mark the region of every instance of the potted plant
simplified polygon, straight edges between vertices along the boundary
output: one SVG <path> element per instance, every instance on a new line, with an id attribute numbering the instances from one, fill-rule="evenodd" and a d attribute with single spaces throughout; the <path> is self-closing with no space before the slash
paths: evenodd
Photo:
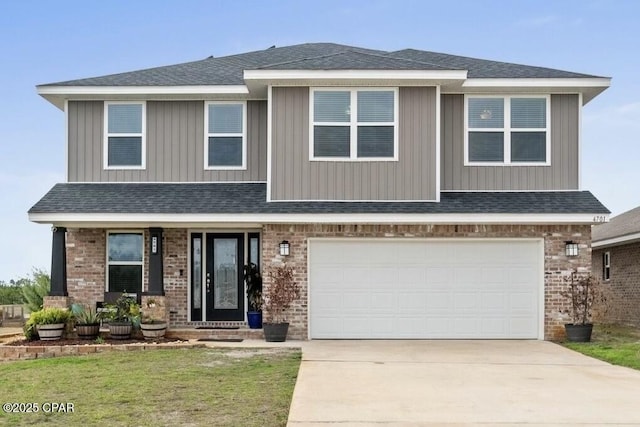
<path id="1" fill-rule="evenodd" d="M 285 265 L 280 265 L 272 268 L 269 272 L 270 284 L 269 291 L 264 303 L 268 316 L 269 322 L 264 322 L 263 327 L 266 342 L 281 342 L 285 341 L 287 336 L 289 325 L 286 321 L 285 312 L 291 307 L 292 303 L 300 297 L 300 290 L 298 285 L 294 280 L 294 269 Z"/>
<path id="2" fill-rule="evenodd" d="M 71 311 L 75 324 L 76 333 L 80 339 L 93 340 L 99 335 L 100 325 L 100 317 L 96 311 L 90 308 L 88 308 L 80 304 L 74 303 L 71 307 Z"/>
<path id="3" fill-rule="evenodd" d="M 262 328 L 262 308 L 263 304 L 262 289 L 262 277 L 259 272 L 257 265 L 255 263 L 251 263 L 243 267 L 244 275 L 244 280 L 246 285 L 247 293 L 248 305 L 247 318 L 250 329 L 258 329 Z"/>
<path id="4" fill-rule="evenodd" d="M 32 312 L 29 319 L 25 325 L 24 329 L 26 338 L 30 340 L 35 338 L 36 332 L 41 340 L 57 340 L 62 337 L 66 324 L 70 319 L 70 312 L 66 309 L 52 307 Z"/>
<path id="5" fill-rule="evenodd" d="M 140 324 L 141 331 L 145 339 L 155 339 L 164 337 L 167 327 L 166 321 L 162 319 L 158 319 L 147 313 L 152 310 L 158 305 L 154 298 L 147 299 L 146 306 L 147 310 L 143 310 L 143 315 Z"/>
<path id="6" fill-rule="evenodd" d="M 593 327 L 592 318 L 594 307 L 605 309 L 606 301 L 606 296 L 601 287 L 599 280 L 590 274 L 581 274 L 574 270 L 571 274 L 564 279 L 568 288 L 560 294 L 570 301 L 570 308 L 564 312 L 571 316 L 572 323 L 565 324 L 565 332 L 569 341 L 578 342 L 590 342 Z"/>
<path id="7" fill-rule="evenodd" d="M 124 293 L 112 304 L 105 304 L 105 316 L 108 320 L 110 337 L 114 339 L 129 339 L 134 325 L 138 326 L 140 315 L 140 307 L 134 298 Z"/>

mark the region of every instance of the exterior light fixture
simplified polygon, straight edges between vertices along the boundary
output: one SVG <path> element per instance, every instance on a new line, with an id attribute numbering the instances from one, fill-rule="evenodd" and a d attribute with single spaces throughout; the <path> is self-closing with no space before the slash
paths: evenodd
<path id="1" fill-rule="evenodd" d="M 156 236 L 152 236 L 151 239 L 151 253 L 153 254 L 157 254 L 158 252 L 158 237 Z"/>
<path id="2" fill-rule="evenodd" d="M 572 241 L 566 241 L 565 244 L 566 244 L 565 249 L 565 253 L 567 257 L 574 257 L 578 256 L 579 252 L 579 244 Z"/>
<path id="3" fill-rule="evenodd" d="M 290 252 L 290 245 L 288 241 L 284 240 L 281 243 L 280 241 L 279 247 L 280 255 L 283 256 L 289 256 Z"/>

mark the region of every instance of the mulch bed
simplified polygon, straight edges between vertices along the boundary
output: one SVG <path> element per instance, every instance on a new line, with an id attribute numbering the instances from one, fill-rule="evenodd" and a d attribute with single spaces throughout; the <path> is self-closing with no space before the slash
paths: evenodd
<path id="1" fill-rule="evenodd" d="M 93 340 L 71 339 L 49 340 L 45 341 L 41 340 L 28 341 L 23 339 L 15 341 L 9 342 L 2 345 L 13 346 L 57 346 L 98 344 Z M 117 345 L 124 344 L 145 344 L 176 343 L 185 342 L 184 340 L 176 339 L 168 339 L 164 338 L 150 340 L 140 339 L 116 340 L 114 339 L 104 338 L 103 344 Z"/>

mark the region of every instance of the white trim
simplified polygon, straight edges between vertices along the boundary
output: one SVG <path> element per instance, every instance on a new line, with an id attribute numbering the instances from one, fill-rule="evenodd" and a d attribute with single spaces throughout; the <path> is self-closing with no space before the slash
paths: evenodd
<path id="1" fill-rule="evenodd" d="M 424 80 L 465 80 L 467 77 L 467 70 L 296 70 L 244 70 L 244 80 L 295 80 L 318 79 L 322 80 L 341 79 L 371 79 L 413 80 L 417 79 Z"/>
<path id="2" fill-rule="evenodd" d="M 580 191 L 577 189 L 519 189 L 515 190 L 507 189 L 502 189 L 498 190 L 494 189 L 481 189 L 477 190 L 473 189 L 463 189 L 461 190 L 442 190 L 443 193 L 522 193 L 539 192 L 543 193 L 570 192 L 575 192 Z"/>
<path id="3" fill-rule="evenodd" d="M 596 88 L 601 87 L 610 87 L 611 79 L 603 77 L 581 78 L 576 78 L 469 78 L 463 83 L 462 87 L 529 87 L 533 88 L 538 87 L 592 87 Z"/>
<path id="4" fill-rule="evenodd" d="M 272 178 L 271 174 L 272 170 L 272 114 L 273 94 L 272 87 L 270 84 L 267 89 L 267 157 L 267 165 L 266 188 L 266 201 L 269 202 L 271 201 L 271 196 Z"/>
<path id="5" fill-rule="evenodd" d="M 510 166 L 551 166 L 551 128 L 550 95 L 533 95 L 529 94 L 507 95 L 488 95 L 466 94 L 464 98 L 464 166 L 487 166 L 491 167 Z M 546 128 L 511 128 L 511 100 L 514 98 L 540 98 L 546 100 L 545 116 Z M 499 128 L 469 128 L 469 100 L 474 98 L 498 98 L 503 99 L 504 116 L 503 121 L 503 127 Z M 541 132 L 545 131 L 545 143 L 546 157 L 544 162 L 522 162 L 512 161 L 511 156 L 511 137 L 513 133 L 524 132 Z M 491 162 L 471 161 L 469 158 L 469 132 L 499 132 L 503 134 L 503 162 Z"/>
<path id="6" fill-rule="evenodd" d="M 160 94 L 164 95 L 211 94 L 249 94 L 248 88 L 244 85 L 195 85 L 173 86 L 57 86 L 37 86 L 37 93 L 42 96 L 49 95 L 151 95 Z"/>
<path id="7" fill-rule="evenodd" d="M 49 223 L 73 228 L 77 226 L 110 227 L 117 226 L 140 227 L 164 226 L 183 227 L 226 227 L 248 225 L 258 227 L 262 224 L 315 224 L 319 223 L 334 224 L 593 224 L 597 222 L 592 214 L 494 214 L 490 213 L 446 214 L 413 213 L 407 214 L 386 213 L 382 214 L 346 214 L 342 213 L 328 214 L 276 214 L 262 213 L 252 214 L 240 213 L 218 214 L 185 214 L 105 213 L 88 214 L 78 213 L 29 213 L 29 220 L 38 223 Z M 603 215 L 606 221 L 609 215 Z"/>
<path id="8" fill-rule="evenodd" d="M 146 125 L 146 101 L 104 101 L 103 110 L 103 170 L 146 170 L 146 136 L 147 132 Z M 126 166 L 118 165 L 108 165 L 108 139 L 110 136 L 123 137 L 141 137 L 141 164 L 139 165 Z M 108 128 L 108 105 L 122 105 L 124 104 L 141 105 L 141 133 L 109 133 Z"/>
<path id="9" fill-rule="evenodd" d="M 105 255 L 105 292 L 111 292 L 109 288 L 109 265 L 126 265 L 141 266 L 141 286 L 140 293 L 148 291 L 148 288 L 146 291 L 144 282 L 145 272 L 145 234 L 144 230 L 136 229 L 130 230 L 118 229 L 106 230 Z M 142 239 L 142 256 L 141 261 L 118 261 L 110 262 L 109 257 L 109 234 L 130 234 L 141 235 Z"/>
<path id="10" fill-rule="evenodd" d="M 65 140 L 64 144 L 65 148 L 65 170 L 66 182 L 69 182 L 70 178 L 69 148 L 69 104 L 68 100 L 64 100 L 64 121 L 65 119 L 64 128 L 64 136 Z"/>
<path id="11" fill-rule="evenodd" d="M 538 311 L 537 340 L 544 340 L 545 310 L 545 265 L 544 238 L 534 237 L 530 238 L 526 237 L 501 238 L 485 237 L 474 238 L 464 237 L 438 237 L 434 238 L 426 237 L 415 237 L 411 238 L 403 237 L 308 237 L 307 242 L 307 329 L 308 332 L 307 339 L 312 341 L 311 334 L 311 315 L 312 311 L 311 294 L 311 273 L 312 268 L 311 264 L 314 242 L 351 242 L 355 241 L 376 242 L 402 241 L 413 242 L 419 241 L 426 242 L 502 242 L 506 243 L 515 242 L 534 242 L 538 245 L 537 270 L 538 281 Z"/>
<path id="12" fill-rule="evenodd" d="M 344 162 L 384 162 L 388 161 L 397 162 L 399 159 L 399 144 L 398 140 L 399 128 L 399 92 L 398 88 L 386 87 L 309 87 L 309 161 Z M 387 127 L 393 124 L 394 138 L 393 145 L 394 153 L 392 157 L 358 157 L 357 153 L 358 131 L 358 127 L 363 126 L 383 126 Z M 349 127 L 350 131 L 350 157 L 314 157 L 314 130 L 315 126 L 334 126 Z M 394 122 L 358 122 L 358 105 L 357 98 L 358 92 L 368 92 L 370 91 L 393 92 L 394 100 Z M 350 92 L 350 122 L 316 122 L 314 119 L 314 96 L 315 92 L 327 92 L 325 91 Z"/>
<path id="13" fill-rule="evenodd" d="M 246 101 L 205 101 L 204 106 L 204 170 L 247 170 L 247 105 Z M 217 137 L 226 137 L 224 136 L 236 137 L 241 136 L 242 140 L 242 164 L 235 166 L 212 166 L 208 164 L 209 142 L 209 137 Z M 212 105 L 222 105 L 220 104 L 233 105 L 242 105 L 242 134 L 234 133 L 209 133 L 209 107 Z"/>
<path id="14" fill-rule="evenodd" d="M 441 89 L 440 85 L 436 85 L 436 103 L 435 107 L 436 111 L 435 128 L 436 136 L 435 159 L 436 182 L 435 195 L 436 202 L 440 202 L 441 182 L 441 154 L 440 156 L 441 147 Z"/>
<path id="15" fill-rule="evenodd" d="M 609 246 L 632 243 L 636 241 L 640 241 L 640 232 L 636 233 L 630 234 L 625 235 L 592 242 L 592 248 L 599 248 Z"/>

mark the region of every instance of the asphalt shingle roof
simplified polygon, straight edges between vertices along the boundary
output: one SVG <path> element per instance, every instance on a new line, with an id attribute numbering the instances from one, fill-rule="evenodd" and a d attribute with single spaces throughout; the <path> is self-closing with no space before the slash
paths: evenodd
<path id="1" fill-rule="evenodd" d="M 607 223 L 595 226 L 592 229 L 592 241 L 596 242 L 633 234 L 640 233 L 640 207 L 637 207 L 614 217 Z"/>
<path id="2" fill-rule="evenodd" d="M 48 84 L 43 86 L 169 86 L 192 85 L 244 85 L 243 70 L 270 69 L 317 69 L 321 70 L 354 69 L 468 70 L 468 78 L 587 78 L 595 76 L 547 68 L 492 61 L 412 49 L 389 52 L 329 43 L 308 43 L 239 54 L 216 58 L 210 57 L 202 60 L 104 76 L 80 79 Z"/>
<path id="3" fill-rule="evenodd" d="M 63 183 L 56 185 L 30 209 L 28 213 L 125 213 L 183 214 L 246 213 L 260 214 L 381 213 L 421 213 L 428 214 L 461 213 L 567 214 L 574 213 L 607 214 L 608 210 L 588 191 L 538 192 L 443 192 L 439 203 L 423 202 L 266 202 L 266 183 L 194 183 L 176 184 L 154 183 Z"/>

